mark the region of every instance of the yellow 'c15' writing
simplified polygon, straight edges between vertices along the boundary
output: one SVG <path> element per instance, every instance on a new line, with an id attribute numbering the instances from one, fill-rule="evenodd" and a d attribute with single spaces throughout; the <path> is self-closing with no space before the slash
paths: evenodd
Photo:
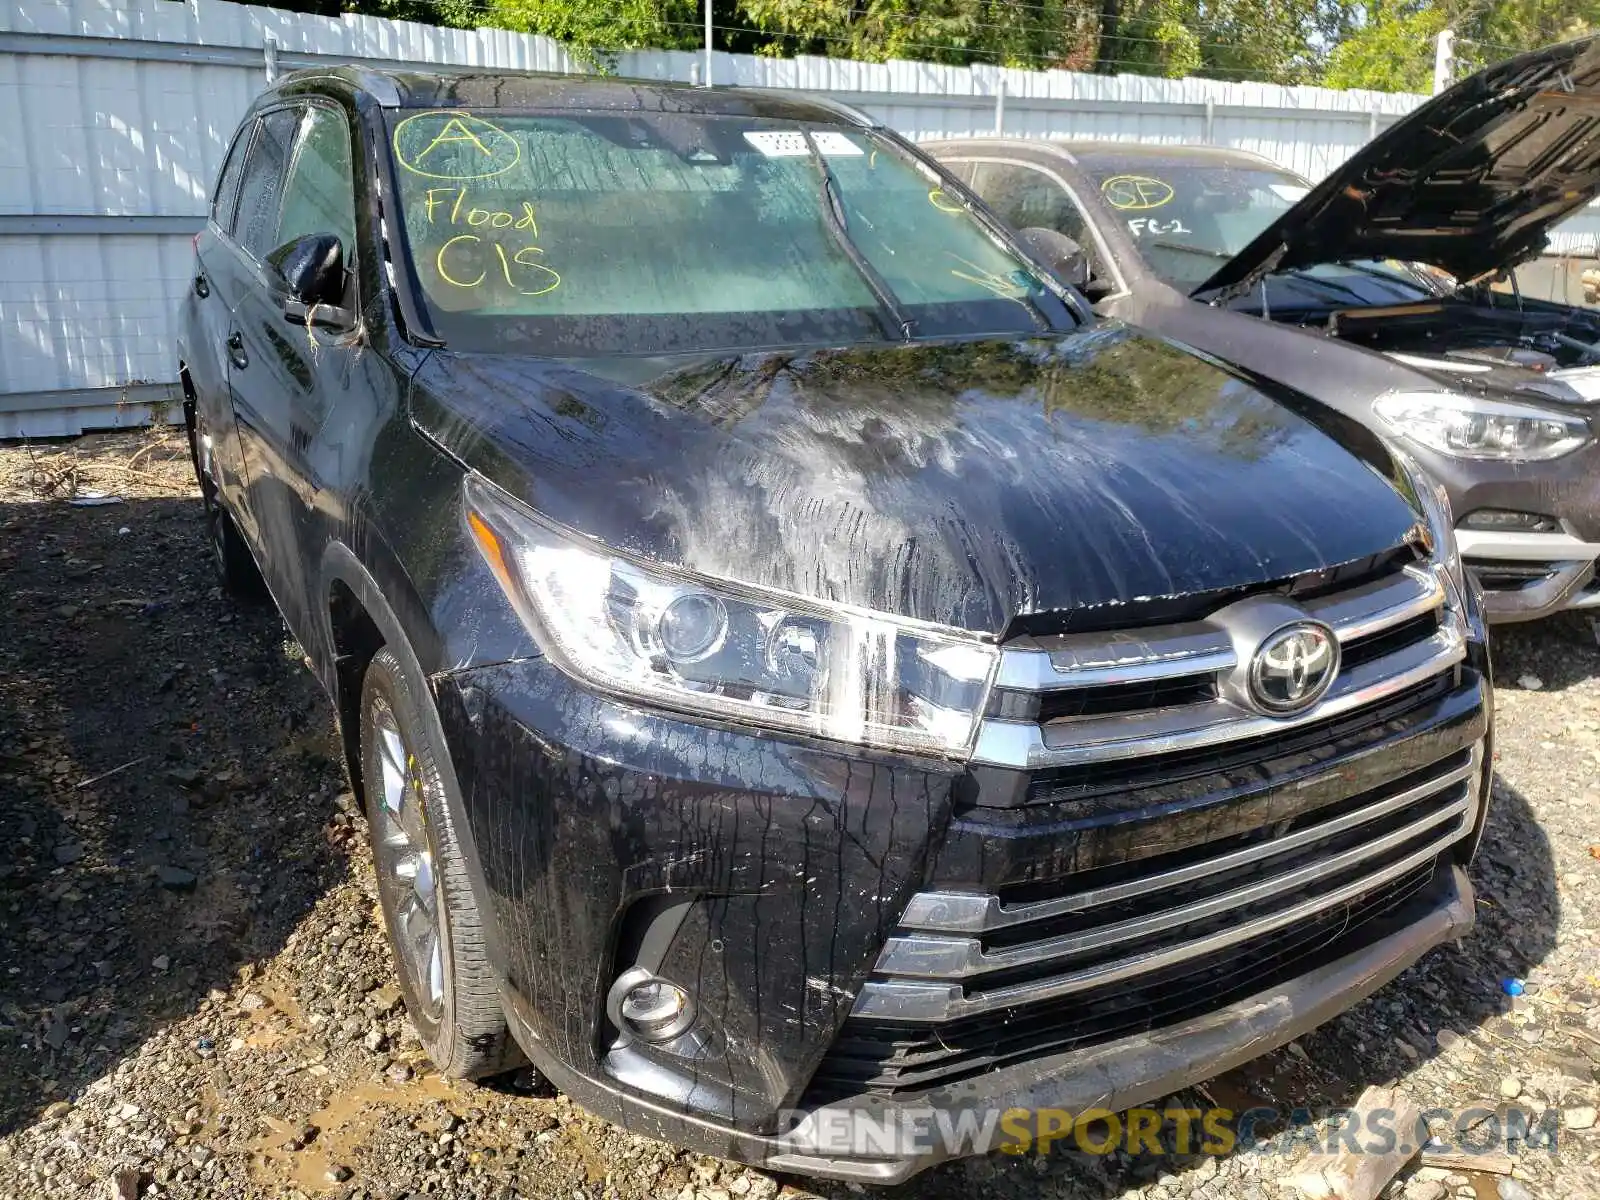
<path id="1" fill-rule="evenodd" d="M 535 246 L 522 247 L 508 257 L 505 247 L 496 241 L 492 246 L 498 257 L 501 272 L 508 285 L 522 295 L 536 296 L 545 294 L 560 286 L 561 276 L 551 268 L 529 260 L 529 256 L 542 255 L 543 251 Z M 455 287 L 469 289 L 483 285 L 488 275 L 488 268 L 481 268 L 474 279 L 461 279 L 453 276 L 446 264 L 446 256 L 454 246 L 464 243 L 478 244 L 483 239 L 471 234 L 461 234 L 451 238 L 440 247 L 436 257 L 436 269 L 441 279 Z M 544 286 L 532 288 L 519 287 L 512 270 L 513 264 L 542 274 L 535 278 L 548 279 Z"/>
<path id="2" fill-rule="evenodd" d="M 532 203 L 523 199 L 511 208 L 485 207 L 469 204 L 467 188 L 432 188 L 424 193 L 425 218 L 429 225 L 462 226 L 489 231 L 509 231 L 538 236 L 537 218 Z M 510 249 L 491 234 L 489 244 L 497 257 L 500 273 L 507 285 L 522 296 L 539 296 L 554 290 L 562 283 L 560 273 L 534 260 L 543 256 L 543 248 L 529 243 Z M 485 239 L 477 233 L 456 233 L 441 244 L 435 254 L 434 265 L 440 280 L 453 287 L 470 290 L 486 283 L 490 268 L 478 266 L 475 276 L 462 260 L 471 256 L 471 247 L 482 244 Z"/>

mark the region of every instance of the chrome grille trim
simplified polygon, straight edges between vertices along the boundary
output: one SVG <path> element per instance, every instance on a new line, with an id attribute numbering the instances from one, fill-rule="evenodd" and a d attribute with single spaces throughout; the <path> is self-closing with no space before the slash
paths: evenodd
<path id="1" fill-rule="evenodd" d="M 1464 822 L 1458 819 L 1454 828 L 1402 858 L 1334 890 L 1210 935 L 1043 979 L 968 994 L 960 984 L 921 980 L 871 980 L 861 986 L 852 1015 L 902 1022 L 941 1022 L 1069 995 L 1171 966 L 1286 927 L 1334 906 L 1352 901 L 1440 855 L 1462 836 Z"/>
<path id="2" fill-rule="evenodd" d="M 1370 582 L 1352 589 L 1304 602 L 1303 606 L 1312 617 L 1331 625 L 1342 645 L 1405 623 L 1442 607 L 1446 598 L 1445 586 L 1434 569 L 1409 565 L 1395 576 Z"/>
<path id="3" fill-rule="evenodd" d="M 1416 838 L 1447 821 L 1451 823 L 1450 842 L 1467 831 L 1463 818 L 1474 809 L 1470 788 L 1457 783 L 1453 803 L 1374 840 L 1242 887 L 1179 907 L 1079 932 L 986 952 L 978 938 L 919 933 L 887 939 L 876 969 L 888 974 L 925 979 L 967 979 L 997 971 L 1068 958 L 1154 935 L 1280 894 L 1286 894 L 1343 871 Z"/>
<path id="4" fill-rule="evenodd" d="M 1200 621 L 1145 631 L 1120 631 L 1108 634 L 1066 635 L 1056 638 L 1028 638 L 1008 643 L 1003 651 L 995 686 L 1016 690 L 1045 691 L 1145 682 L 1230 670 L 1238 663 L 1229 636 L 1224 632 Z"/>
<path id="5" fill-rule="evenodd" d="M 1232 670 L 1238 660 L 1228 632 L 1204 620 L 1150 629 L 1016 639 L 1004 646 L 995 686 L 1007 689 L 1037 692 L 1155 681 Z M 1331 626 L 1342 644 L 1412 620 L 1444 605 L 1444 586 L 1431 568 L 1409 566 L 1394 575 L 1302 604 L 1308 615 Z"/>
<path id="6" fill-rule="evenodd" d="M 1469 791 L 1481 768 L 1481 744 L 1473 748 L 1468 763 L 1371 804 L 1279 837 L 1205 860 L 1099 888 L 1036 902 L 1005 906 L 998 896 L 966 892 L 924 892 L 913 895 L 899 924 L 902 928 L 937 933 L 984 933 L 1091 909 L 1180 885 L 1297 849 L 1388 815 L 1455 784 L 1467 783 Z M 1341 774 L 1336 770 L 1302 780 L 1298 786 L 1312 786 Z"/>
<path id="7" fill-rule="evenodd" d="M 1454 667 L 1467 657 L 1465 631 L 1459 616 L 1445 610 L 1449 617 L 1430 637 L 1342 672 L 1321 702 L 1299 715 L 1285 718 L 1255 715 L 1221 698 L 1204 703 L 1097 717 L 1065 719 L 1045 724 L 987 718 L 982 722 L 971 762 L 1026 769 L 1109 761 L 1203 748 L 1236 740 L 1267 736 L 1342 714 L 1384 699 Z"/>

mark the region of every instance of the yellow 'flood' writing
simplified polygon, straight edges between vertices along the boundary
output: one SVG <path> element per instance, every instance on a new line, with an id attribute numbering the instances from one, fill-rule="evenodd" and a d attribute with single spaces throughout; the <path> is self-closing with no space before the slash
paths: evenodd
<path id="1" fill-rule="evenodd" d="M 473 227 L 486 226 L 492 229 L 510 229 L 531 231 L 534 236 L 539 236 L 533 205 L 524 199 L 516 209 L 491 209 L 474 206 L 466 207 L 467 190 L 463 188 L 431 188 L 425 192 L 426 218 L 431 225 L 436 222 L 435 212 L 449 205 L 449 215 L 444 224 L 460 225 L 464 216 L 466 224 Z"/>

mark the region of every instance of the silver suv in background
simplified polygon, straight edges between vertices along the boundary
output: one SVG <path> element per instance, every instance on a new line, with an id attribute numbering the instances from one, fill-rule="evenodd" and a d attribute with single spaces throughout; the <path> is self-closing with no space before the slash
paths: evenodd
<path id="1" fill-rule="evenodd" d="M 1199 348 L 1264 378 L 1279 380 L 1399 444 L 1449 490 L 1462 555 L 1483 587 L 1490 621 L 1528 620 L 1567 608 L 1600 605 L 1600 446 L 1595 439 L 1596 402 L 1600 400 L 1600 311 L 1522 295 L 1509 272 L 1542 250 L 1550 227 L 1600 195 L 1600 164 L 1590 132 L 1600 91 L 1600 41 L 1590 38 L 1523 55 L 1472 76 L 1396 123 L 1318 185 L 1254 154 L 1220 148 L 983 138 L 927 143 L 923 146 L 1032 242 L 1053 236 L 1057 266 L 1082 287 L 1101 311 Z"/>

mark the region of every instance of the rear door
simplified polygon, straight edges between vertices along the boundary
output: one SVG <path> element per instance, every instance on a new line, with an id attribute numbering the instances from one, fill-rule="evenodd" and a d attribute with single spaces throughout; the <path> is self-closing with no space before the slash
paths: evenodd
<path id="1" fill-rule="evenodd" d="M 252 360 L 238 327 L 236 312 L 246 299 L 264 286 L 260 248 L 276 229 L 289 150 L 295 130 L 297 112 L 288 108 L 275 108 L 259 115 L 240 173 L 236 206 L 227 236 L 219 239 L 218 254 L 210 272 L 211 285 L 224 310 L 218 332 L 220 357 L 227 375 L 227 391 L 238 434 L 242 503 L 233 503 L 233 514 L 245 532 L 270 587 L 272 580 L 267 565 L 272 553 L 269 531 L 262 519 L 261 481 L 266 474 L 259 438 L 254 435 L 261 422 L 261 406 L 274 403 L 271 392 L 253 384 L 262 372 L 251 372 Z"/>
<path id="2" fill-rule="evenodd" d="M 243 462 L 228 386 L 227 342 L 238 285 L 231 242 L 243 166 L 257 122 L 253 117 L 241 125 L 229 149 L 212 200 L 210 219 L 196 238 L 194 270 L 185 299 L 187 345 L 183 346 L 184 362 L 208 437 L 206 466 L 243 531 L 252 529 L 246 501 Z"/>

